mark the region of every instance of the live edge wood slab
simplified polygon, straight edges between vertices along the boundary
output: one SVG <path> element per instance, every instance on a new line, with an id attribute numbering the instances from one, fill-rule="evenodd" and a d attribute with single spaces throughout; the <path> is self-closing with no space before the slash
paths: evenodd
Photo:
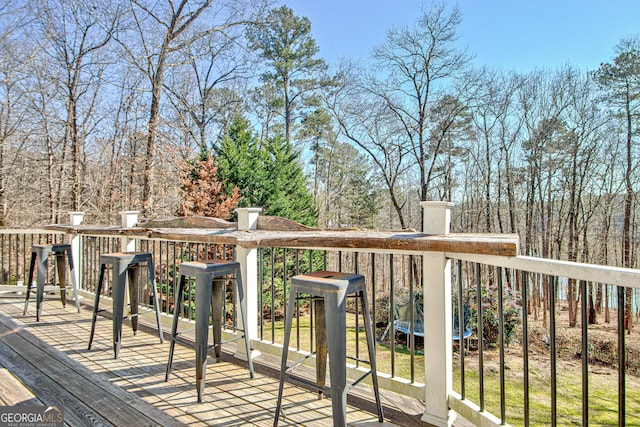
<path id="1" fill-rule="evenodd" d="M 46 229 L 84 235 L 118 235 L 124 237 L 142 237 L 154 239 L 237 245 L 249 249 L 268 247 L 362 250 L 368 250 L 378 252 L 407 252 L 412 253 L 430 251 L 505 256 L 510 257 L 519 255 L 519 240 L 516 234 L 451 233 L 443 235 L 430 235 L 413 231 L 378 231 L 355 229 L 319 229 L 307 227 L 286 219 L 275 217 L 259 216 L 256 230 L 237 230 L 237 224 L 213 218 L 192 217 L 153 221 L 128 228 L 109 226 L 94 226 L 48 225 Z"/>

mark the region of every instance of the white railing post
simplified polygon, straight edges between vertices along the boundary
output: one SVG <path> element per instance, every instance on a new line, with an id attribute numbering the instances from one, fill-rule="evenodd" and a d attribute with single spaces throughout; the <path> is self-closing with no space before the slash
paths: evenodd
<path id="1" fill-rule="evenodd" d="M 125 228 L 129 228 L 133 227 L 137 224 L 138 220 L 138 216 L 140 211 L 120 211 L 121 217 L 121 227 Z M 121 252 L 135 252 L 137 249 L 137 241 L 126 236 L 121 238 Z M 125 293 L 125 299 L 124 303 L 126 307 L 130 302 L 130 297 L 128 287 Z"/>
<path id="2" fill-rule="evenodd" d="M 73 272 L 74 278 L 79 290 L 83 290 L 82 276 L 80 273 L 82 266 L 81 238 L 79 234 L 71 234 L 70 241 L 73 263 L 74 261 L 74 268 Z M 84 217 L 84 212 L 69 212 L 70 218 L 70 226 L 77 226 L 82 224 Z"/>
<path id="3" fill-rule="evenodd" d="M 250 340 L 258 340 L 258 313 L 260 309 L 258 305 L 258 250 L 244 248 L 238 245 L 236 248 L 236 257 L 241 266 L 245 299 L 245 309 L 247 325 L 241 325 Z M 239 208 L 235 210 L 238 217 L 238 230 L 255 230 L 257 227 L 257 221 L 262 208 Z M 235 356 L 243 360 L 247 360 L 247 357 L 244 346 L 238 344 Z M 260 354 L 257 350 L 252 350 L 252 358 Z"/>
<path id="4" fill-rule="evenodd" d="M 424 345 L 425 380 L 425 410 L 421 420 L 436 426 L 451 426 L 456 416 L 455 412 L 449 409 L 448 398 L 452 390 L 452 343 L 451 338 L 452 328 L 451 291 L 451 263 L 442 252 L 425 252 L 423 256 L 424 300 L 424 322 L 425 326 Z M 423 209 L 423 217 L 424 221 L 423 230 L 424 234 L 448 234 L 450 227 L 450 212 L 454 204 L 449 202 L 433 202 L 428 201 L 420 203 Z"/>
<path id="5" fill-rule="evenodd" d="M 125 228 L 129 228 L 133 227 L 137 224 L 140 211 L 121 211 L 121 227 Z M 136 252 L 136 240 L 128 237 L 121 237 L 121 252 Z"/>

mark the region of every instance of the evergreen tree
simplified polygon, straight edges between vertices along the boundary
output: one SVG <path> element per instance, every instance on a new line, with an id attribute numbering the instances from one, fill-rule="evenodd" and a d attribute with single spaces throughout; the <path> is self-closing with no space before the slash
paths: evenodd
<path id="1" fill-rule="evenodd" d="M 317 216 L 313 201 L 313 197 L 307 185 L 307 180 L 298 161 L 299 152 L 293 151 L 291 147 L 281 135 L 270 140 L 267 147 L 268 157 L 265 165 L 266 175 L 271 178 L 265 182 L 265 187 L 269 189 L 266 204 L 268 214 L 292 219 L 303 224 L 311 226 L 316 224 Z"/>
<path id="2" fill-rule="evenodd" d="M 242 196 L 240 207 L 265 207 L 266 196 L 263 184 L 267 179 L 264 166 L 266 159 L 266 154 L 259 144 L 258 140 L 251 130 L 249 121 L 240 116 L 236 116 L 231 122 L 216 150 L 216 157 L 218 168 L 218 178 L 225 183 L 225 192 L 230 195 L 234 186 L 238 187 Z"/>
<path id="3" fill-rule="evenodd" d="M 335 139 L 325 147 L 318 147 L 312 160 L 315 166 L 318 183 L 318 193 L 316 201 L 316 205 L 319 211 L 320 222 L 327 228 L 348 227 L 354 227 L 375 228 L 380 206 L 378 198 L 380 190 L 376 177 L 372 172 L 372 166 L 365 155 L 349 144 Z"/>
<path id="4" fill-rule="evenodd" d="M 226 192 L 237 186 L 242 197 L 240 205 L 246 207 L 263 207 L 265 215 L 280 216 L 308 225 L 315 225 L 317 216 L 313 203 L 313 199 L 298 159 L 299 153 L 292 150 L 282 136 L 271 139 L 262 145 L 252 132 L 248 121 L 240 116 L 232 121 L 216 152 L 219 169 L 218 176 L 221 181 L 226 182 Z"/>
<path id="5" fill-rule="evenodd" d="M 623 120 L 625 128 L 626 158 L 624 172 L 624 179 L 626 192 L 625 197 L 623 233 L 623 267 L 633 268 L 633 259 L 631 247 L 631 236 L 632 206 L 635 191 L 633 185 L 632 173 L 634 166 L 634 137 L 637 133 L 635 126 L 640 122 L 640 37 L 631 37 L 620 42 L 616 48 L 617 55 L 612 63 L 603 63 L 595 74 L 597 80 L 606 92 L 608 103 L 613 107 Z"/>
<path id="6" fill-rule="evenodd" d="M 622 266 L 628 268 L 634 268 L 634 259 L 632 247 L 632 229 L 634 196 L 635 192 L 633 176 L 633 172 L 636 167 L 634 148 L 635 143 L 634 138 L 638 133 L 638 123 L 640 119 L 640 37 L 634 36 L 622 40 L 616 48 L 617 54 L 612 64 L 608 63 L 602 64 L 595 75 L 598 81 L 608 94 L 608 100 L 610 104 L 624 120 L 626 132 L 626 158 L 624 170 L 625 195 L 623 221 L 622 254 Z M 627 288 L 626 292 L 625 313 L 625 327 L 630 333 L 632 321 L 631 299 L 632 295 L 631 288 Z"/>
<path id="7" fill-rule="evenodd" d="M 318 102 L 314 95 L 318 89 L 331 83 L 322 80 L 320 76 L 327 68 L 325 61 L 315 57 L 319 50 L 314 39 L 311 34 L 311 23 L 308 18 L 296 16 L 291 8 L 283 6 L 269 12 L 264 25 L 251 28 L 248 34 L 251 48 L 259 52 L 269 68 L 262 76 L 264 82 L 270 89 L 275 89 L 281 101 L 271 100 L 268 104 L 280 106 L 284 122 L 284 135 L 286 140 L 290 145 L 293 132 L 293 128 L 298 112 L 310 106 L 314 106 Z"/>
<path id="8" fill-rule="evenodd" d="M 362 168 L 352 175 L 348 181 L 348 192 L 345 197 L 349 207 L 348 214 L 349 226 L 369 228 L 374 228 L 378 225 L 376 221 L 380 210 L 379 206 L 380 193 L 375 185 L 373 185 L 371 178 Z"/>

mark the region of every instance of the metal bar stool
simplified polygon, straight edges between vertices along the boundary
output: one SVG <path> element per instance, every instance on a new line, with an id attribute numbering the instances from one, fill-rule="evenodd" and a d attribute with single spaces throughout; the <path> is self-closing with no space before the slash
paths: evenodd
<path id="1" fill-rule="evenodd" d="M 327 350 L 329 354 L 330 376 L 331 385 L 329 390 L 332 402 L 333 423 L 335 427 L 346 426 L 346 403 L 348 390 L 371 373 L 376 402 L 379 422 L 383 423 L 383 412 L 379 395 L 375 356 L 375 343 L 369 311 L 364 276 L 356 274 L 320 271 L 292 277 L 287 310 L 285 320 L 285 330 L 277 405 L 273 426 L 277 426 L 281 410 L 285 374 L 289 375 L 289 371 L 311 355 L 287 367 L 288 350 L 295 302 L 298 294 L 309 294 L 315 302 L 317 310 L 315 322 L 316 328 L 316 384 L 297 377 L 297 381 L 316 387 L 322 393 L 325 388 Z M 371 369 L 347 388 L 346 383 L 346 296 L 352 294 L 361 298 L 369 356 L 369 361 Z"/>
<path id="2" fill-rule="evenodd" d="M 67 244 L 54 244 L 50 245 L 36 245 L 32 246 L 32 250 L 23 315 L 26 315 L 31 292 L 32 290 L 32 284 L 36 260 L 38 261 L 37 269 L 36 304 L 37 304 L 36 319 L 39 322 L 42 309 L 42 305 L 44 294 L 44 288 L 48 278 L 48 259 L 51 254 L 55 255 L 56 260 L 57 274 L 60 291 L 60 297 L 63 307 L 66 307 L 66 285 L 65 254 L 66 254 L 74 295 L 75 302 L 78 313 L 80 312 L 78 293 L 78 287 L 74 271 L 74 267 L 71 249 L 71 245 Z"/>
<path id="3" fill-rule="evenodd" d="M 114 359 L 118 358 L 121 345 L 122 325 L 124 310 L 125 288 L 127 281 L 129 286 L 130 306 L 130 315 L 134 336 L 138 328 L 138 318 L 139 312 L 138 308 L 139 300 L 137 289 L 140 265 L 145 263 L 148 274 L 148 281 L 152 286 L 152 293 L 160 342 L 164 342 L 160 316 L 159 300 L 155 280 L 155 269 L 152 254 L 145 252 L 122 252 L 118 253 L 101 254 L 100 259 L 101 265 L 98 283 L 96 290 L 91 331 L 88 347 L 90 351 L 94 336 L 100 297 L 103 288 L 105 272 L 107 265 L 111 265 L 113 270 L 112 276 L 113 324 Z"/>
<path id="4" fill-rule="evenodd" d="M 254 370 L 251 358 L 249 337 L 246 332 L 245 300 L 241 274 L 240 263 L 232 261 L 213 259 L 204 261 L 183 262 L 180 266 L 180 274 L 179 285 L 175 299 L 174 315 L 170 343 L 170 347 L 165 379 L 168 381 L 171 370 L 177 331 L 178 320 L 183 300 L 184 289 L 187 276 L 195 277 L 196 283 L 195 307 L 196 315 L 195 324 L 196 378 L 198 398 L 198 402 L 201 402 L 205 386 L 207 349 L 214 347 L 216 360 L 220 360 L 222 344 L 240 339 L 244 339 L 250 374 L 250 378 L 254 378 Z M 241 330 L 244 335 L 222 342 L 222 306 L 224 302 L 224 296 L 225 286 L 223 277 L 231 274 L 235 276 L 233 292 L 239 296 L 241 320 L 245 330 Z M 208 333 L 210 314 L 213 318 L 213 331 L 214 345 L 208 346 Z M 214 280 L 217 276 L 220 280 Z"/>

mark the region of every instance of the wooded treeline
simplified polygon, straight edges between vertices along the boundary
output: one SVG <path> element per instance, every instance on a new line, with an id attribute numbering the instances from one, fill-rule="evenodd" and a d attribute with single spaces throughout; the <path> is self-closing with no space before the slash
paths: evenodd
<path id="1" fill-rule="evenodd" d="M 115 223 L 121 210 L 140 209 L 145 219 L 175 216 L 190 196 L 182 171 L 191 167 L 196 180 L 198 160 L 225 159 L 214 167 L 229 197 L 236 186 L 242 203 L 264 203 L 270 213 L 305 212 L 304 222 L 326 227 L 421 228 L 420 200 L 449 200 L 456 203 L 453 228 L 457 231 L 519 233 L 523 254 L 632 267 L 637 266 L 637 146 L 640 112 L 640 38 L 624 34 L 598 70 L 584 70 L 568 65 L 559 69 L 539 68 L 528 73 L 482 68 L 457 40 L 457 29 L 463 18 L 456 7 L 441 2 L 416 13 L 415 23 L 390 30 L 364 66 L 348 60 L 328 65 L 313 38 L 312 23 L 287 7 L 259 0 L 78 0 L 36 0 L 21 2 L 4 0 L 0 9 L 0 224 L 13 227 L 65 222 L 69 211 L 86 211 L 90 223 Z M 304 203 L 275 207 L 284 200 Z M 296 168 L 307 175 L 302 182 Z"/>

